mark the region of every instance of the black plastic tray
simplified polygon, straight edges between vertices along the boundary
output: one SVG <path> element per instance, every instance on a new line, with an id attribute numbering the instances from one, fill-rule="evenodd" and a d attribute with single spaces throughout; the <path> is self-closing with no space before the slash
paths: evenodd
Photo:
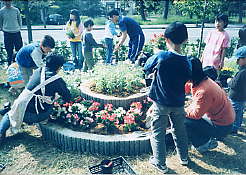
<path id="1" fill-rule="evenodd" d="M 113 168 L 112 173 L 115 174 L 136 174 L 136 173 L 132 168 L 126 161 L 123 157 L 117 157 L 119 158 L 112 159 L 113 164 Z M 97 165 L 89 167 L 89 170 L 91 174 L 102 174 L 102 169 L 100 165 L 100 164 Z"/>

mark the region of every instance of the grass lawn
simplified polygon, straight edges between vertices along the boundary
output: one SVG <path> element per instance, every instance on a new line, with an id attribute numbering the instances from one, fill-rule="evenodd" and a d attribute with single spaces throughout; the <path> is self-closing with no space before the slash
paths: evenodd
<path id="1" fill-rule="evenodd" d="M 88 167 L 98 163 L 105 158 L 115 158 L 117 155 L 110 157 L 99 155 L 82 154 L 69 152 L 63 152 L 42 138 L 39 129 L 34 125 L 30 126 L 24 125 L 22 133 L 12 136 L 9 132 L 7 138 L 4 144 L 0 145 L 0 164 L 5 164 L 6 168 L 0 173 L 4 175 L 9 174 L 85 174 L 89 172 Z M 182 166 L 180 165 L 177 157 L 174 151 L 170 150 L 169 151 L 167 159 L 167 164 L 170 169 L 170 174 L 228 174 L 237 173 L 246 174 L 246 143 L 246 127 L 245 122 L 246 115 L 245 115 L 243 128 L 238 136 L 228 136 L 223 142 L 219 142 L 219 146 L 215 149 L 202 155 L 195 151 L 190 150 L 189 154 L 191 161 L 188 167 Z M 128 162 L 138 174 L 157 174 L 158 172 L 147 162 L 151 154 L 146 154 L 139 156 L 124 156 Z M 0 107 L 7 100 L 13 101 L 14 98 L 10 96 L 7 90 L 3 88 L 0 88 Z"/>

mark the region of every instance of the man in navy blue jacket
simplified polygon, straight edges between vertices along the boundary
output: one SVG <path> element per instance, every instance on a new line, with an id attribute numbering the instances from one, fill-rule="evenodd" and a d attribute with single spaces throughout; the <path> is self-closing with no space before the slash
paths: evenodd
<path id="1" fill-rule="evenodd" d="M 180 163 L 183 165 L 188 165 L 188 147 L 187 134 L 184 125 L 184 121 L 185 117 L 184 108 L 185 95 L 184 86 L 191 76 L 191 65 L 187 57 L 181 54 L 181 46 L 188 38 L 187 28 L 183 23 L 175 22 L 168 26 L 164 33 L 167 46 L 169 50 L 160 52 L 149 61 L 148 60 L 145 66 L 145 71 L 149 72 L 154 71 L 154 79 L 151 85 L 149 96 L 153 101 L 151 116 L 151 128 L 152 130 L 151 143 L 153 155 L 150 159 L 150 163 L 156 168 L 163 173 L 167 173 L 168 169 L 166 165 L 166 156 L 165 133 L 169 118 L 173 130 L 172 134 L 175 142 L 177 153 L 180 159 Z"/>
<path id="2" fill-rule="evenodd" d="M 121 17 L 120 18 L 119 13 L 117 10 L 113 10 L 108 13 L 108 14 L 111 20 L 116 24 L 118 24 L 120 29 L 122 33 L 122 38 L 120 42 L 116 45 L 115 50 L 116 52 L 125 41 L 128 35 L 130 39 L 129 44 L 128 59 L 133 63 L 135 62 L 138 55 L 141 51 L 144 45 L 145 39 L 142 29 L 138 23 L 133 19 L 128 17 Z"/>

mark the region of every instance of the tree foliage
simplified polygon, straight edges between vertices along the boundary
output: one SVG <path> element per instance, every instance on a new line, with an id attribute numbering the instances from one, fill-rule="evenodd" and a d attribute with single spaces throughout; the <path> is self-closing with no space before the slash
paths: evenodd
<path id="1" fill-rule="evenodd" d="M 191 17 L 196 16 L 198 20 L 199 19 L 203 19 L 204 16 L 206 21 L 211 21 L 217 14 L 226 12 L 228 9 L 228 1 L 226 0 L 199 0 L 201 1 L 195 0 L 185 0 L 179 1 L 175 0 L 174 3 L 175 8 L 176 6 L 177 11 L 179 11 L 184 15 L 190 16 Z M 204 13 L 205 11 L 205 17 L 204 15 L 203 11 Z"/>

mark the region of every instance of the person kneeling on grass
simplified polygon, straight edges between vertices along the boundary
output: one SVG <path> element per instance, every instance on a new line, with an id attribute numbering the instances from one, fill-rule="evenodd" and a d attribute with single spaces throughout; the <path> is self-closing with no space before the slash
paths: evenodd
<path id="1" fill-rule="evenodd" d="M 192 102 L 185 110 L 187 114 L 185 124 L 187 131 L 188 137 L 195 149 L 201 153 L 205 152 L 209 150 L 217 147 L 218 143 L 214 138 L 220 139 L 224 137 L 231 132 L 232 126 L 235 119 L 235 114 L 231 104 L 225 92 L 217 83 L 206 76 L 202 68 L 202 64 L 199 59 L 195 58 L 191 58 L 192 68 L 191 90 L 192 98 Z M 189 86 L 189 82 L 185 85 Z"/>
<path id="2" fill-rule="evenodd" d="M 65 61 L 63 56 L 52 54 L 46 57 L 46 67 L 40 68 L 35 71 L 29 82 L 26 87 L 23 91 L 15 101 L 9 112 L 4 115 L 0 123 L 0 145 L 6 135 L 6 131 L 10 128 L 13 133 L 17 133 L 20 128 L 23 121 L 28 124 L 38 123 L 47 119 L 52 111 L 52 104 L 54 100 L 55 94 L 58 93 L 62 97 L 64 101 L 69 101 L 71 97 L 70 93 L 63 79 L 57 74 L 61 68 Z"/>

